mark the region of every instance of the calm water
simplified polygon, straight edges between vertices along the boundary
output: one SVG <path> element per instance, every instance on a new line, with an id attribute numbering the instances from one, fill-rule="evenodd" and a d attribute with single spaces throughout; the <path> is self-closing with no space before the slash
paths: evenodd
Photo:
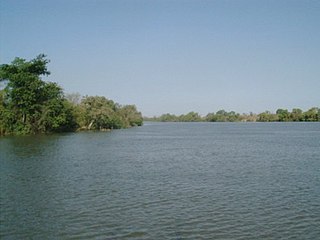
<path id="1" fill-rule="evenodd" d="M 146 123 L 143 127 L 109 132 L 78 133 L 44 136 L 12 137 L 0 138 L 1 222 L 0 239 L 320 239 L 320 123 Z"/>

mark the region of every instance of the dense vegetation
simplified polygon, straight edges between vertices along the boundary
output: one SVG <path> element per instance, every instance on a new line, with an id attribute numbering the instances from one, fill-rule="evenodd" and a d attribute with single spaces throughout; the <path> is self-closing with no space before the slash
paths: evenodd
<path id="1" fill-rule="evenodd" d="M 301 121 L 320 121 L 320 108 L 314 107 L 304 112 L 300 109 L 296 108 L 290 112 L 286 109 L 278 109 L 275 114 L 268 111 L 258 114 L 252 114 L 254 113 L 246 114 L 240 114 L 233 111 L 228 112 L 224 110 L 220 110 L 215 113 L 208 113 L 205 117 L 201 117 L 198 113 L 192 112 L 178 116 L 171 114 L 167 113 L 162 115 L 158 117 L 146 118 L 143 120 L 150 121 L 173 122 L 199 122 L 203 121 L 208 122 L 241 122 L 239 121 L 248 122 L 253 122 L 257 121 L 262 122 L 287 122 L 292 121 L 296 122 Z"/>
<path id="2" fill-rule="evenodd" d="M 123 106 L 102 96 L 88 96 L 82 97 L 78 94 L 65 94 L 60 86 L 53 82 L 48 82 L 41 79 L 41 77 L 51 75 L 47 68 L 48 61 L 43 53 L 30 61 L 19 58 L 14 59 L 11 64 L 6 64 L 0 65 L 0 102 L 0 135 L 11 134 L 29 134 L 59 132 L 81 130 L 101 130 L 125 128 L 133 126 L 141 126 L 143 122 L 142 115 L 137 110 L 134 105 L 127 105 Z M 172 122 L 198 122 L 202 121 L 213 122 L 261 121 L 262 122 L 271 122 L 278 121 L 282 122 L 291 121 L 320 121 L 320 109 L 316 106 L 304 112 L 300 109 L 296 108 L 290 112 L 286 109 L 278 109 L 275 114 L 268 111 L 258 114 L 240 114 L 233 111 L 228 112 L 224 110 L 207 114 L 204 118 L 195 112 L 191 112 L 178 116 L 171 114 L 164 114 L 159 117 L 145 118 L 145 120 L 153 121 Z"/>
<path id="3" fill-rule="evenodd" d="M 0 65 L 0 84 L 3 86 L 0 89 L 0 135 L 11 134 L 28 134 L 73 131 L 80 129 L 87 130 L 95 130 L 116 129 L 142 125 L 142 116 L 133 105 L 122 106 L 115 102 L 104 97 L 98 96 L 86 96 L 81 99 L 80 94 L 70 94 L 66 96 L 60 86 L 56 83 L 43 81 L 40 76 L 48 76 L 50 73 L 47 68 L 48 61 L 43 54 L 30 61 L 26 61 L 25 59 L 17 58 L 10 64 L 6 64 Z"/>

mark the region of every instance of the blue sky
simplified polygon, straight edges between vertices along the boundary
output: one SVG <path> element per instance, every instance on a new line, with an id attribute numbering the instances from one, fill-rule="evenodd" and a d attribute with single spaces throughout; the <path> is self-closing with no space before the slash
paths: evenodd
<path id="1" fill-rule="evenodd" d="M 31 59 L 41 53 L 47 54 L 50 60 L 49 69 L 52 73 L 48 79 L 61 85 L 67 93 L 78 92 L 83 95 L 103 95 L 122 104 L 135 104 L 144 115 L 150 116 L 168 113 L 180 114 L 195 111 L 203 115 L 209 112 L 215 112 L 221 109 L 240 112 L 259 112 L 281 108 L 291 109 L 297 107 L 306 110 L 311 107 L 320 105 L 320 1 L 296 0 L 281 1 L 263 0 L 224 0 L 219 1 L 187 0 L 130 0 L 126 1 L 80 0 L 41 0 L 37 1 L 25 0 L 0 0 L 0 63 L 10 63 L 16 56 Z"/>

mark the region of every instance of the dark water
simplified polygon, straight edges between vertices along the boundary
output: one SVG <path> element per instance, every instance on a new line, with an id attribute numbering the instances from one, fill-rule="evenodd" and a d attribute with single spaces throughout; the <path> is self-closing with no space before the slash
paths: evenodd
<path id="1" fill-rule="evenodd" d="M 44 136 L 12 137 L 0 138 L 1 188 L 1 216 L 0 239 L 7 239 L 320 239 L 320 123 L 152 123 L 146 123 L 143 127 L 109 132 L 83 133 Z"/>

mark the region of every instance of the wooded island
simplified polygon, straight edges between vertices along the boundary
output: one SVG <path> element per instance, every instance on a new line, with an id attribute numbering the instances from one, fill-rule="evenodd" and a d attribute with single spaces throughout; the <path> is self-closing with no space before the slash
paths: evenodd
<path id="1" fill-rule="evenodd" d="M 137 110 L 136 105 L 121 105 L 102 96 L 86 96 L 81 98 L 79 94 L 65 94 L 60 86 L 56 83 L 43 81 L 40 76 L 46 76 L 50 74 L 47 68 L 49 61 L 45 55 L 41 54 L 30 61 L 20 58 L 15 58 L 11 64 L 4 64 L 0 65 L 0 84 L 3 86 L 0 89 L 0 135 L 5 135 L 9 134 L 16 135 L 60 132 L 82 130 L 101 130 L 125 128 L 133 126 L 141 126 L 143 122 L 142 115 Z"/>

